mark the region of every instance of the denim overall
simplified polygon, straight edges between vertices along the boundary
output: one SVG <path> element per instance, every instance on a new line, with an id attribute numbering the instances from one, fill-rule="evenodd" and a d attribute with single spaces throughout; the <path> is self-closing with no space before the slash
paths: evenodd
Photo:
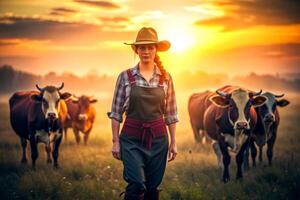
<path id="1" fill-rule="evenodd" d="M 127 73 L 131 86 L 129 107 L 126 115 L 126 119 L 120 134 L 121 156 L 124 167 L 123 177 L 128 184 L 126 188 L 126 194 L 142 194 L 148 191 L 156 191 L 162 180 L 165 171 L 167 158 L 168 147 L 169 143 L 166 126 L 163 117 L 165 110 L 165 94 L 163 86 L 163 80 L 160 76 L 159 86 L 155 88 L 150 88 L 137 86 L 130 70 L 128 70 Z"/>

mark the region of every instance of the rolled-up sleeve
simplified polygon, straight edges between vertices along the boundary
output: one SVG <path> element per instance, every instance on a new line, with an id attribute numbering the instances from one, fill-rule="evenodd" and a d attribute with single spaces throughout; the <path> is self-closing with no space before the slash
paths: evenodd
<path id="1" fill-rule="evenodd" d="M 165 121 L 167 125 L 169 125 L 175 123 L 179 121 L 178 118 L 177 107 L 175 93 L 173 81 L 171 76 L 169 73 L 168 87 L 167 91 L 166 104 Z"/>
<path id="2" fill-rule="evenodd" d="M 123 73 L 120 73 L 116 82 L 116 83 L 113 100 L 112 103 L 111 112 L 108 112 L 107 114 L 110 119 L 114 119 L 120 122 L 120 124 L 123 120 L 123 116 L 122 118 L 124 112 L 123 107 L 124 105 L 126 92 L 125 91 L 124 77 Z"/>

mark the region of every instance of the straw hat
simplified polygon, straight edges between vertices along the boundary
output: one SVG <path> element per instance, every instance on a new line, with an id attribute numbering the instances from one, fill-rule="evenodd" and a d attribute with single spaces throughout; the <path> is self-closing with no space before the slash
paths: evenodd
<path id="1" fill-rule="evenodd" d="M 170 47 L 171 45 L 169 41 L 165 40 L 159 41 L 158 38 L 157 33 L 154 28 L 148 27 L 143 27 L 138 33 L 136 39 L 136 41 L 132 43 L 125 43 L 123 44 L 130 45 L 135 52 L 136 50 L 136 45 L 147 44 L 156 44 L 157 50 L 158 51 L 167 51 Z"/>

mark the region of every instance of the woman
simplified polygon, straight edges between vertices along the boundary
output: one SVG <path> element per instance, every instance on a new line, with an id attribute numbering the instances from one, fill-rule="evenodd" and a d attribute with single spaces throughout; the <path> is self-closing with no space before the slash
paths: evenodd
<path id="1" fill-rule="evenodd" d="M 157 188 L 160 184 L 162 180 L 166 165 L 167 157 L 169 161 L 175 160 L 177 149 L 175 141 L 176 122 L 178 122 L 175 95 L 172 79 L 170 75 L 165 70 L 157 54 L 158 51 L 167 51 L 170 47 L 169 41 L 158 41 L 157 32 L 152 28 L 144 28 L 139 31 L 135 42 L 130 44 L 135 53 L 139 56 L 140 62 L 133 68 L 123 71 L 119 76 L 116 85 L 112 107 L 112 111 L 107 114 L 111 120 L 113 139 L 112 155 L 117 159 L 122 160 L 124 167 L 123 177 L 128 184 L 125 193 L 125 200 L 145 199 L 150 200 L 154 200 L 159 199 L 159 192 Z M 125 111 L 126 118 L 119 138 L 119 130 L 122 120 L 122 116 Z M 168 126 L 170 137 L 170 146 L 169 143 L 166 126 Z"/>

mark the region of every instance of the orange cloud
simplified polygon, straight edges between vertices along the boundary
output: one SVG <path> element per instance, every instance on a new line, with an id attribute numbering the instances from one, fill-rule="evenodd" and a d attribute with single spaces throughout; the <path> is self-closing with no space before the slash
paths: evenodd
<path id="1" fill-rule="evenodd" d="M 215 0 L 212 4 L 220 9 L 224 10 L 225 16 L 221 16 L 213 17 L 209 19 L 202 19 L 195 22 L 196 25 L 201 26 L 222 26 L 224 27 L 223 31 L 230 31 L 239 29 L 248 28 L 253 26 L 264 25 L 283 25 L 300 24 L 300 14 L 299 10 L 300 6 L 300 1 L 289 1 L 275 0 L 269 1 L 253 0 L 251 1 L 233 0 L 224 1 L 220 0 Z"/>
<path id="2" fill-rule="evenodd" d="M 75 2 L 91 6 L 93 6 L 106 9 L 119 9 L 120 7 L 120 6 L 114 3 L 107 1 L 97 1 L 81 0 L 77 0 L 73 1 Z"/>
<path id="3" fill-rule="evenodd" d="M 58 8 L 53 8 L 51 12 L 50 11 L 50 15 L 66 16 L 67 15 L 76 13 L 79 11 L 72 9 L 60 7 L 56 7 Z"/>
<path id="4" fill-rule="evenodd" d="M 51 18 L 39 17 L 33 17 L 13 15 L 4 15 L 0 17 L 0 39 L 15 39 L 44 40 L 57 41 L 65 43 L 69 42 L 74 44 L 79 43 L 89 43 L 94 42 L 96 38 L 101 38 L 102 41 L 109 40 L 116 40 L 120 39 L 124 40 L 128 35 L 129 31 L 125 30 L 127 25 L 130 21 L 130 19 L 125 17 L 114 17 L 110 18 L 104 17 L 99 19 L 99 24 L 88 23 L 84 22 L 76 21 L 78 22 L 56 20 Z M 104 23 L 100 24 L 100 20 L 104 20 Z"/>

